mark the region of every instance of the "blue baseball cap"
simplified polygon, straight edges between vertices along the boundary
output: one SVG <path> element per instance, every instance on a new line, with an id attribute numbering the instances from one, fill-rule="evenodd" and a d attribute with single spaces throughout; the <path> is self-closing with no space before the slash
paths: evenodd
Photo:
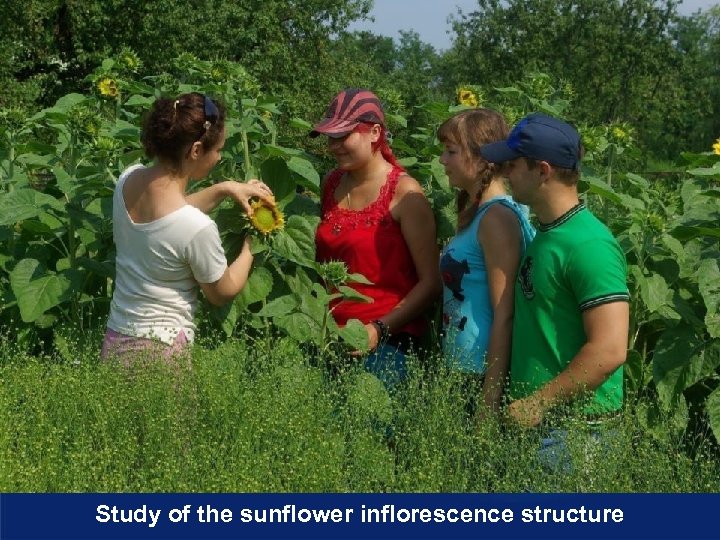
<path id="1" fill-rule="evenodd" d="M 489 162 L 500 163 L 524 157 L 546 162 L 558 167 L 574 170 L 579 170 L 581 158 L 581 145 L 580 136 L 576 129 L 569 124 L 560 120 L 541 113 L 533 113 L 522 119 L 512 130 L 507 140 L 483 145 L 480 149 L 481 156 Z"/>

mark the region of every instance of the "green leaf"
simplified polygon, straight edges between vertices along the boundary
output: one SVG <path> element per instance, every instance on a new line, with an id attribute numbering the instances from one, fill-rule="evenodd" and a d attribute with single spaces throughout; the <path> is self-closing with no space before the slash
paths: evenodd
<path id="1" fill-rule="evenodd" d="M 633 173 L 626 173 L 626 179 L 635 185 L 640 187 L 645 190 L 650 189 L 650 183 L 643 177 Z"/>
<path id="2" fill-rule="evenodd" d="M 440 163 L 439 158 L 435 157 L 430 164 L 430 169 L 433 176 L 439 185 L 445 190 L 451 190 L 449 180 L 445 172 L 444 166 Z"/>
<path id="3" fill-rule="evenodd" d="M 315 261 L 315 229 L 307 219 L 301 216 L 293 215 L 288 218 L 284 229 L 278 232 L 273 239 L 273 249 L 278 255 L 303 266 L 308 266 L 314 269 Z"/>
<path id="4" fill-rule="evenodd" d="M 672 436 L 678 438 L 682 436 L 686 429 L 689 417 L 688 408 L 685 399 L 680 398 L 672 410 L 663 410 L 658 402 L 652 401 L 642 402 L 638 405 L 637 412 L 637 418 L 642 425 L 643 429 L 659 440 L 666 440 L 669 429 Z"/>
<path id="5" fill-rule="evenodd" d="M 315 322 L 319 328 L 331 318 L 328 305 L 331 298 L 318 284 L 319 290 L 318 295 L 309 295 L 302 297 L 302 301 L 297 304 L 299 304 L 298 311 L 303 313 L 310 317 Z"/>
<path id="6" fill-rule="evenodd" d="M 407 121 L 405 117 L 398 114 L 393 114 L 389 113 L 385 115 L 386 120 L 390 123 L 394 123 L 401 126 L 405 128 L 407 127 Z"/>
<path id="7" fill-rule="evenodd" d="M 678 226 L 673 229 L 670 232 L 674 237 L 681 241 L 687 241 L 699 237 L 705 236 L 709 237 L 720 238 L 720 228 L 715 227 L 693 226 Z"/>
<path id="8" fill-rule="evenodd" d="M 697 272 L 697 280 L 700 292 L 706 307 L 705 323 L 709 334 L 714 338 L 720 338 L 720 315 L 719 311 L 720 303 L 720 273 L 717 260 L 713 259 L 706 259 L 701 262 Z"/>
<path id="9" fill-rule="evenodd" d="M 298 307 L 298 302 L 295 296 L 291 294 L 282 296 L 271 301 L 262 308 L 257 314 L 258 316 L 265 317 L 280 317 L 288 314 Z"/>
<path id="10" fill-rule="evenodd" d="M 368 303 L 373 301 L 371 298 L 358 292 L 354 288 L 347 286 L 343 285 L 338 287 L 338 290 L 341 292 L 344 299 L 349 300 Z"/>
<path id="11" fill-rule="evenodd" d="M 57 184 L 61 191 L 71 199 L 74 195 L 74 194 L 77 189 L 77 184 L 76 180 L 69 175 L 60 165 L 53 168 L 53 172 L 55 175 Z"/>
<path id="12" fill-rule="evenodd" d="M 403 167 L 408 168 L 414 166 L 418 161 L 419 160 L 415 157 L 408 157 L 400 159 L 398 161 Z"/>
<path id="13" fill-rule="evenodd" d="M 136 143 L 140 135 L 140 128 L 133 124 L 124 120 L 117 119 L 114 124 L 101 130 L 101 134 L 110 137 L 120 139 L 124 141 Z"/>
<path id="14" fill-rule="evenodd" d="M 320 220 L 320 206 L 319 202 L 308 195 L 304 194 L 296 194 L 288 204 L 284 208 L 286 215 L 300 215 L 309 220 L 311 227 L 316 228 Z"/>
<path id="15" fill-rule="evenodd" d="M 115 267 L 114 262 L 108 261 L 100 261 L 83 257 L 79 257 L 76 262 L 78 266 L 86 269 L 99 276 L 112 279 L 115 277 Z"/>
<path id="16" fill-rule="evenodd" d="M 661 237 L 661 241 L 668 249 L 672 254 L 677 262 L 681 266 L 686 257 L 685 249 L 681 242 L 672 236 L 668 234 L 663 234 Z"/>
<path id="17" fill-rule="evenodd" d="M 707 196 L 707 190 L 702 189 L 697 186 L 692 186 L 682 190 L 683 202 L 683 214 L 677 218 L 677 224 L 681 226 L 694 227 L 692 226 L 713 228 L 717 229 L 717 223 L 720 218 L 720 199 L 716 197 Z"/>
<path id="18" fill-rule="evenodd" d="M 229 337 L 232 336 L 234 330 L 240 315 L 240 311 L 234 301 L 227 305 L 229 309 L 224 313 L 224 316 L 221 320 L 221 326 L 225 335 Z"/>
<path id="19" fill-rule="evenodd" d="M 30 189 L 23 189 L 0 195 L 0 226 L 13 225 L 23 220 L 37 217 L 45 211 L 51 208 L 64 212 L 64 205 L 52 196 Z"/>
<path id="20" fill-rule="evenodd" d="M 720 387 L 718 387 L 710 394 L 708 396 L 705 403 L 705 409 L 708 415 L 710 426 L 713 432 L 716 441 L 720 441 Z"/>
<path id="21" fill-rule="evenodd" d="M 349 344 L 354 350 L 365 351 L 368 349 L 368 336 L 367 331 L 363 323 L 356 319 L 350 319 L 344 327 L 339 329 L 338 332 L 342 340 Z"/>
<path id="22" fill-rule="evenodd" d="M 153 104 L 154 101 L 155 100 L 149 97 L 135 94 L 131 96 L 124 102 L 123 106 L 135 106 L 148 107 Z"/>
<path id="23" fill-rule="evenodd" d="M 53 340 L 55 348 L 63 359 L 67 362 L 77 361 L 76 357 L 71 351 L 67 340 L 64 336 L 59 333 L 55 332 L 53 335 Z"/>
<path id="24" fill-rule="evenodd" d="M 261 147 L 270 157 L 281 157 L 285 159 L 295 156 L 301 156 L 305 153 L 301 150 L 293 148 L 288 148 L 270 144 L 266 144 Z"/>
<path id="25" fill-rule="evenodd" d="M 286 269 L 282 270 L 278 269 L 278 271 L 282 276 L 282 278 L 290 290 L 302 297 L 310 294 L 315 283 L 304 269 L 302 266 L 296 266 L 293 271 L 293 273 L 289 273 Z"/>
<path id="26" fill-rule="evenodd" d="M 221 326 L 226 336 L 230 337 L 234 330 L 236 324 L 239 318 L 240 311 L 236 304 L 238 296 L 234 301 L 221 306 L 211 305 L 208 301 L 207 305 L 210 313 L 214 319 L 221 323 Z"/>
<path id="27" fill-rule="evenodd" d="M 57 100 L 55 104 L 50 110 L 68 111 L 70 109 L 90 99 L 81 94 L 75 93 L 71 93 L 63 96 Z"/>
<path id="28" fill-rule="evenodd" d="M 33 219 L 26 219 L 21 222 L 21 226 L 24 231 L 30 232 L 36 235 L 52 235 L 53 229 L 49 225 L 44 223 L 41 221 Z"/>
<path id="29" fill-rule="evenodd" d="M 669 305 L 672 299 L 672 292 L 663 277 L 658 274 L 654 273 L 640 282 L 640 287 L 641 297 L 650 312 L 657 312 L 663 306 Z"/>
<path id="30" fill-rule="evenodd" d="M 628 350 L 627 357 L 624 366 L 624 371 L 627 393 L 633 395 L 638 395 L 646 386 L 649 381 L 644 379 L 647 378 L 645 374 L 645 361 L 641 354 L 635 350 Z"/>
<path id="31" fill-rule="evenodd" d="M 661 335 L 656 345 L 652 359 L 653 367 L 653 379 L 656 385 L 661 403 L 668 409 L 678 401 L 686 387 L 685 382 L 687 372 L 691 369 L 690 361 L 695 351 L 701 347 L 701 343 L 691 328 L 684 325 L 668 329 Z"/>
<path id="32" fill-rule="evenodd" d="M 271 272 L 266 268 L 260 267 L 252 271 L 245 286 L 237 297 L 235 302 L 239 307 L 243 308 L 265 299 L 271 292 L 273 285 L 273 277 Z"/>
<path id="33" fill-rule="evenodd" d="M 688 174 L 695 176 L 716 176 L 714 175 L 720 176 L 720 161 L 714 164 L 713 167 L 707 168 L 696 168 L 688 170 Z"/>
<path id="34" fill-rule="evenodd" d="M 33 322 L 42 316 L 45 312 L 61 303 L 72 289 L 72 282 L 66 275 L 50 273 L 36 259 L 23 259 L 15 267 L 10 274 L 10 282 L 20 310 L 21 317 L 24 322 Z"/>
<path id="35" fill-rule="evenodd" d="M 287 161 L 287 165 L 289 169 L 299 175 L 303 179 L 307 182 L 300 181 L 300 183 L 304 185 L 309 184 L 310 189 L 317 189 L 320 184 L 320 176 L 311 163 L 306 159 L 294 156 Z"/>
<path id="36" fill-rule="evenodd" d="M 295 313 L 278 318 L 275 322 L 278 327 L 286 331 L 289 336 L 300 342 L 313 342 L 319 345 L 319 326 L 311 317 L 304 313 Z"/>
<path id="37" fill-rule="evenodd" d="M 374 284 L 361 273 L 349 273 L 347 281 L 349 283 L 357 283 L 370 285 Z"/>
<path id="38" fill-rule="evenodd" d="M 613 190 L 612 187 L 602 180 L 595 177 L 588 177 L 586 179 L 589 185 L 589 191 L 615 203 L 627 209 L 632 210 L 644 211 L 646 207 L 645 203 L 641 200 L 622 193 L 619 193 Z"/>
<path id="39" fill-rule="evenodd" d="M 50 166 L 53 162 L 57 161 L 57 157 L 50 155 L 41 155 L 33 153 L 34 154 L 22 154 L 16 157 L 18 162 L 32 168 L 46 168 Z"/>
<path id="40" fill-rule="evenodd" d="M 290 171 L 285 161 L 279 158 L 271 158 L 264 161 L 260 167 L 261 179 L 269 186 L 280 206 L 282 207 L 289 202 L 296 192 L 296 187 L 295 183 L 292 179 Z"/>
<path id="41" fill-rule="evenodd" d="M 305 130 L 310 131 L 312 128 L 312 124 L 307 121 L 303 119 L 297 118 L 292 118 L 289 122 L 290 127 L 301 130 Z"/>
<path id="42" fill-rule="evenodd" d="M 714 342 L 710 343 L 700 340 L 691 327 L 685 325 L 678 326 L 667 330 L 660 336 L 653 355 L 653 377 L 661 403 L 669 410 L 680 400 L 684 391 L 691 386 L 704 379 L 713 375 L 720 363 L 720 342 Z"/>

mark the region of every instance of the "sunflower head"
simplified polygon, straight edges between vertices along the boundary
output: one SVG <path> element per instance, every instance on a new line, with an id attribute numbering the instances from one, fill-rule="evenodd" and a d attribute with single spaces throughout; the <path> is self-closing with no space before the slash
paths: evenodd
<path id="1" fill-rule="evenodd" d="M 346 265 L 343 261 L 335 260 L 331 260 L 318 265 L 318 272 L 324 283 L 330 287 L 335 288 L 345 284 L 351 279 Z"/>
<path id="2" fill-rule="evenodd" d="M 113 79 L 109 77 L 105 77 L 100 79 L 97 85 L 97 88 L 101 96 L 108 98 L 115 98 L 119 95 L 119 91 L 117 82 Z"/>
<path id="3" fill-rule="evenodd" d="M 264 235 L 268 235 L 274 231 L 282 229 L 284 225 L 284 217 L 282 212 L 274 205 L 264 200 L 260 199 L 250 203 L 253 213 L 250 217 L 250 222 L 255 229 Z"/>
<path id="4" fill-rule="evenodd" d="M 136 73 L 142 65 L 142 63 L 138 56 L 132 49 L 125 47 L 120 52 L 118 56 L 118 61 L 119 65 L 129 72 Z"/>
<path id="5" fill-rule="evenodd" d="M 464 105 L 470 107 L 477 107 L 479 103 L 478 95 L 474 89 L 468 86 L 461 86 L 457 91 L 457 99 L 459 104 Z"/>
<path id="6" fill-rule="evenodd" d="M 609 140 L 615 144 L 630 145 L 633 141 L 633 131 L 631 126 L 626 123 L 614 123 L 609 126 L 607 134 Z"/>
<path id="7" fill-rule="evenodd" d="M 714 154 L 719 155 L 720 155 L 720 138 L 718 138 L 712 147 L 713 149 Z"/>
<path id="8" fill-rule="evenodd" d="M 102 152 L 111 152 L 117 149 L 118 145 L 116 139 L 108 137 L 102 136 L 98 136 L 95 140 L 95 148 Z"/>

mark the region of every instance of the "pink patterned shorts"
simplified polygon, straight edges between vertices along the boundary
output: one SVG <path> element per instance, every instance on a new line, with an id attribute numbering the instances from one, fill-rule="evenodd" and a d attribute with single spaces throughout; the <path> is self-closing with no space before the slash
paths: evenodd
<path id="1" fill-rule="evenodd" d="M 176 366 L 182 362 L 178 362 L 183 358 L 187 358 L 186 347 L 189 343 L 184 331 L 180 331 L 171 345 L 152 339 L 125 335 L 108 328 L 105 335 L 100 355 L 101 360 L 118 360 L 127 367 L 132 366 L 139 359 L 146 360 L 161 360 L 169 365 Z"/>

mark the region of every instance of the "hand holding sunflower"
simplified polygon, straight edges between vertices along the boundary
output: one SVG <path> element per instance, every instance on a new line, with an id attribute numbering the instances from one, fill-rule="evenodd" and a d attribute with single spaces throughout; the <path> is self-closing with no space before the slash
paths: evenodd
<path id="1" fill-rule="evenodd" d="M 253 199 L 264 201 L 269 205 L 275 206 L 275 199 L 273 194 L 269 187 L 258 179 L 252 179 L 245 183 L 237 182 L 231 182 L 232 188 L 230 195 L 234 201 L 242 206 L 248 216 L 252 215 L 254 211 L 250 201 Z"/>

